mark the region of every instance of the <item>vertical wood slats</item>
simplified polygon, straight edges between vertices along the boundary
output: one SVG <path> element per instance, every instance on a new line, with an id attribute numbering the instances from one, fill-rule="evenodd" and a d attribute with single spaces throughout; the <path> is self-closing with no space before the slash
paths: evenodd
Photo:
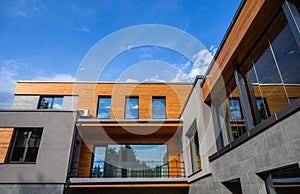
<path id="1" fill-rule="evenodd" d="M 12 139 L 13 133 L 14 128 L 0 128 L 0 163 L 4 163 L 5 161 L 5 159 L 8 153 L 10 145 Z"/>

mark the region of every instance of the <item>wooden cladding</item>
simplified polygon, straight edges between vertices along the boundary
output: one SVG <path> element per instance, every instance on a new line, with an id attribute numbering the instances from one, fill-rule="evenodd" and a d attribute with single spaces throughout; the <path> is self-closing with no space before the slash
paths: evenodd
<path id="1" fill-rule="evenodd" d="M 0 128 L 0 163 L 4 163 L 9 150 L 9 146 L 10 146 L 13 133 L 14 129 L 15 128 Z"/>
<path id="2" fill-rule="evenodd" d="M 248 0 L 250 1 L 245 1 L 239 13 L 222 45 L 218 54 L 215 58 L 215 61 L 212 67 L 209 71 L 205 80 L 202 88 L 204 100 L 207 102 L 210 101 L 211 95 L 211 91 L 215 89 L 216 95 L 231 81 L 233 77 L 233 66 L 237 64 L 241 64 L 245 61 L 249 54 L 249 53 L 257 43 L 261 35 L 280 9 L 281 8 L 281 4 L 280 0 Z M 265 50 L 262 48 L 258 48 L 258 50 Z"/>
<path id="3" fill-rule="evenodd" d="M 98 101 L 99 96 L 112 96 L 111 119 L 124 119 L 125 101 L 126 96 L 134 96 L 139 97 L 139 119 L 147 119 L 152 118 L 152 96 L 161 96 L 166 97 L 166 115 L 167 119 L 179 118 L 180 114 L 190 92 L 192 88 L 192 84 L 181 84 L 147 83 L 138 84 L 112 83 L 86 83 L 48 82 L 18 82 L 15 92 L 16 95 L 37 95 L 62 96 L 73 95 L 78 96 L 78 102 L 77 109 L 89 109 L 90 117 L 96 117 Z"/>

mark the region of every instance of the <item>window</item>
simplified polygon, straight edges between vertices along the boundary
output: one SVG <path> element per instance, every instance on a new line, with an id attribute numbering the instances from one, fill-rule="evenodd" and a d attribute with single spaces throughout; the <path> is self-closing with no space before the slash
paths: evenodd
<path id="1" fill-rule="evenodd" d="M 242 120 L 243 118 L 243 117 L 240 105 L 239 99 L 229 99 L 229 107 L 231 116 L 231 120 Z"/>
<path id="2" fill-rule="evenodd" d="M 299 193 L 300 187 L 300 170 L 298 165 L 299 164 L 293 165 L 276 169 L 270 171 L 259 173 L 258 174 L 265 182 L 267 193 L 271 194 L 272 193 L 284 194 L 287 193 L 291 194 L 296 193 L 294 194 Z"/>
<path id="3" fill-rule="evenodd" d="M 19 128 L 14 130 L 13 142 L 8 160 L 9 163 L 19 162 L 24 163 L 28 162 L 29 163 L 36 162 L 36 160 L 40 143 L 41 139 L 42 131 L 42 129 L 33 129 Z"/>
<path id="4" fill-rule="evenodd" d="M 262 121 L 277 113 L 289 104 L 294 103 L 300 96 L 300 67 L 300 49 L 299 33 L 294 33 L 295 27 L 299 26 L 299 22 L 295 20 L 286 20 L 292 15 L 299 17 L 298 11 L 287 9 L 285 8 L 287 3 L 291 3 L 293 1 L 286 1 L 282 4 L 283 10 L 282 14 L 276 15 L 272 23 L 268 24 L 268 28 L 262 36 L 256 46 L 247 53 L 247 59 L 241 64 L 235 66 L 233 74 L 231 75 L 232 79 L 227 81 L 226 89 L 224 95 L 218 94 L 211 103 L 217 146 L 218 151 L 246 132 L 252 130 L 255 126 L 260 125 Z"/>
<path id="5" fill-rule="evenodd" d="M 196 120 L 194 120 L 187 132 L 186 135 L 189 139 L 189 143 L 191 159 L 192 169 L 192 173 L 194 173 L 200 170 L 201 170 L 201 163 L 200 156 L 199 141 L 197 129 L 197 124 Z"/>
<path id="6" fill-rule="evenodd" d="M 134 144 L 109 144 L 107 145 L 96 145 L 94 148 L 94 155 L 92 167 L 91 172 L 91 177 L 101 178 L 102 177 L 168 177 L 169 173 L 168 160 L 168 154 L 167 145 L 149 144 L 150 145 Z"/>
<path id="7" fill-rule="evenodd" d="M 201 169 L 200 157 L 199 150 L 199 144 L 198 133 L 197 130 L 191 138 L 190 141 L 191 161 L 192 159 L 192 169 L 193 173 L 194 173 Z"/>
<path id="8" fill-rule="evenodd" d="M 63 97 L 41 97 L 39 104 L 38 109 L 55 109 L 55 110 L 63 108 L 62 107 Z"/>
<path id="9" fill-rule="evenodd" d="M 238 178 L 236 179 L 235 179 L 223 182 L 221 183 L 224 185 L 230 190 L 232 194 L 242 194 L 242 192 L 241 183 L 239 178 Z"/>
<path id="10" fill-rule="evenodd" d="M 266 100 L 263 98 L 256 98 L 256 100 L 258 111 L 259 114 L 261 119 L 265 119 L 269 117 L 270 115 L 267 104 Z"/>
<path id="11" fill-rule="evenodd" d="M 128 119 L 138 119 L 139 113 L 139 98 L 137 97 L 126 97 L 125 114 L 125 118 Z"/>
<path id="12" fill-rule="evenodd" d="M 111 104 L 111 97 L 99 97 L 98 100 L 98 107 L 97 118 L 104 119 L 108 119 L 110 118 Z"/>
<path id="13" fill-rule="evenodd" d="M 152 118 L 157 119 L 165 119 L 166 117 L 166 98 L 164 97 L 153 97 L 152 100 Z"/>

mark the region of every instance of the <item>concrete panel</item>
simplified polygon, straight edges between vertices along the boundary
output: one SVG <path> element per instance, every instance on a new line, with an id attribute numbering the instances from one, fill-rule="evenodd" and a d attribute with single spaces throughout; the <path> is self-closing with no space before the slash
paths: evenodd
<path id="1" fill-rule="evenodd" d="M 61 194 L 63 193 L 64 185 L 62 184 L 1 184 L 0 187 L 0 192 L 4 194 L 42 194 L 40 193 L 47 194 Z"/>
<path id="2" fill-rule="evenodd" d="M 210 165 L 208 160 L 208 156 L 216 151 L 215 139 L 211 115 L 212 115 L 209 106 L 203 102 L 203 96 L 200 89 L 200 83 L 201 79 L 198 79 L 192 91 L 188 100 L 185 108 L 181 116 L 181 119 L 184 120 L 183 125 L 182 141 L 183 153 L 183 157 L 185 164 L 186 175 L 190 176 L 187 180 L 191 181 L 207 174 L 210 173 Z M 190 141 L 188 137 L 190 126 L 196 121 L 198 135 L 199 137 L 199 148 L 201 164 L 201 171 L 195 175 L 191 176 L 193 174 L 192 169 L 190 152 L 189 141 Z"/>
<path id="3" fill-rule="evenodd" d="M 12 111 L 0 112 L 0 125 L 14 127 L 38 127 L 43 129 L 41 140 L 36 162 L 35 164 L 13 164 L 5 163 L 0 166 L 0 182 L 3 183 L 65 183 L 67 175 L 68 164 L 71 150 L 71 147 L 74 129 L 74 121 L 73 112 L 61 111 L 42 111 L 22 111 L 14 112 Z"/>
<path id="4" fill-rule="evenodd" d="M 240 178 L 243 193 L 251 193 L 256 194 L 261 193 L 265 194 L 266 190 L 264 182 L 257 174 L 258 173 L 267 171 L 293 164 L 299 163 L 300 159 L 300 139 L 299 135 L 300 113 L 298 112 L 276 124 L 260 134 L 254 137 L 245 143 L 230 151 L 222 156 L 211 162 L 211 180 L 214 180 L 214 186 L 212 183 L 208 183 L 203 179 L 199 179 L 192 183 L 190 191 L 193 191 L 195 187 L 197 192 L 202 189 L 205 191 L 209 188 L 211 189 L 209 193 L 221 193 L 219 192 L 228 193 L 227 188 L 223 186 L 221 182 L 229 181 L 236 178 Z M 198 193 L 206 193 L 202 191 Z"/>
<path id="5" fill-rule="evenodd" d="M 63 102 L 62 105 L 62 110 L 77 110 L 78 96 L 64 96 Z"/>
<path id="6" fill-rule="evenodd" d="M 14 109 L 37 109 L 38 104 L 40 96 L 23 95 L 15 95 L 12 107 Z"/>

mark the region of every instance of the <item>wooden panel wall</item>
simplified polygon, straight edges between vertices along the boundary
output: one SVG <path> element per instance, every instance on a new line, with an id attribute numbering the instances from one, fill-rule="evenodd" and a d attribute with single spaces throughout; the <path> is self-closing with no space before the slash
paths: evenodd
<path id="1" fill-rule="evenodd" d="M 168 160 L 172 161 L 169 166 L 169 177 L 181 177 L 182 173 L 180 159 L 180 148 L 179 141 L 178 132 L 174 134 L 174 130 L 177 130 L 173 127 L 164 127 L 156 133 L 149 135 L 136 135 L 124 132 L 127 130 L 118 129 L 115 127 L 104 127 L 107 134 L 105 134 L 104 129 L 94 127 L 80 127 L 79 132 L 84 140 L 81 146 L 80 156 L 79 160 L 78 177 L 89 177 L 90 175 L 93 153 L 92 153 L 94 145 L 119 144 L 168 144 Z M 137 127 L 137 129 L 141 130 L 145 129 L 145 127 Z M 110 133 L 108 128 L 112 128 Z M 175 160 L 179 161 L 176 165 Z M 167 129 L 169 128 L 173 128 L 173 129 Z M 173 133 L 170 132 L 173 131 Z"/>
<path id="2" fill-rule="evenodd" d="M 85 178 L 90 177 L 91 166 L 92 160 L 92 156 L 93 146 L 87 146 L 86 144 L 82 143 L 81 146 L 78 170 L 78 178 Z"/>
<path id="3" fill-rule="evenodd" d="M 259 98 L 259 97 L 263 97 L 267 101 L 267 105 L 271 115 L 279 111 L 288 104 L 286 94 L 282 85 L 263 85 L 257 86 L 259 85 L 254 85 L 253 87 L 255 96 Z M 292 85 L 285 85 L 289 97 L 296 98 L 300 98 L 300 86 Z M 229 96 L 234 97 L 238 98 L 238 91 L 236 88 Z"/>
<path id="4" fill-rule="evenodd" d="M 203 96 L 205 101 L 209 101 L 211 97 L 210 93 L 212 89 L 219 91 L 232 79 L 233 75 L 233 66 L 236 64 L 241 64 L 244 60 L 249 54 L 258 39 L 277 12 L 281 8 L 281 4 L 280 0 L 247 0 L 243 5 L 226 38 L 225 39 L 219 53 L 216 57 L 215 61 L 212 67 L 208 73 L 202 88 L 203 92 Z M 220 84 L 219 80 L 222 80 L 223 84 Z"/>
<path id="5" fill-rule="evenodd" d="M 14 130 L 14 128 L 0 128 L 0 163 L 4 163 L 5 161 L 5 159 L 8 153 L 10 144 L 11 144 L 13 132 Z"/>
<path id="6" fill-rule="evenodd" d="M 175 118 L 179 118 L 180 114 L 190 92 L 192 88 L 192 84 L 146 84 L 148 83 L 140 84 L 126 84 L 122 83 L 118 84 L 110 83 L 80 83 L 72 84 L 74 83 L 29 82 L 19 82 L 16 87 L 15 94 L 42 95 L 78 95 L 78 109 L 89 109 L 91 118 L 96 116 L 98 101 L 98 96 L 112 96 L 112 105 L 111 118 L 122 119 L 124 118 L 125 102 L 125 96 L 139 96 L 139 118 L 144 119 L 151 118 L 152 112 L 152 96 L 166 96 L 166 105 L 167 117 L 168 119 Z"/>

